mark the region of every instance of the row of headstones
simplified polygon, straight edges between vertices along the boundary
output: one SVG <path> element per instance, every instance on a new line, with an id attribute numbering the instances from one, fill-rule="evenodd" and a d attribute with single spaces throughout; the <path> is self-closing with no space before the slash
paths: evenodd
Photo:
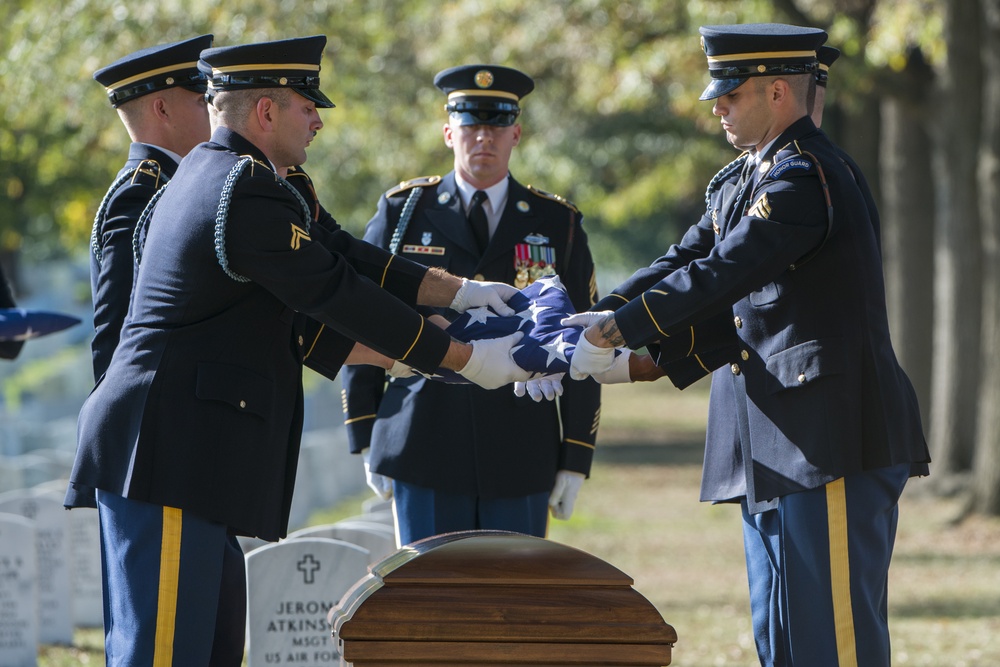
<path id="1" fill-rule="evenodd" d="M 72 643 L 74 627 L 101 627 L 102 621 L 100 543 L 97 512 L 93 510 L 66 511 L 63 505 L 66 485 L 65 481 L 46 484 L 27 490 L 10 491 L 0 494 L 0 664 L 13 667 L 35 665 L 38 644 L 68 645 Z"/>
<path id="2" fill-rule="evenodd" d="M 346 442 L 346 431 L 341 427 L 310 430 L 303 434 L 297 471 L 297 478 L 289 522 L 291 526 L 304 525 L 315 510 L 334 506 L 345 497 L 356 495 L 365 489 L 362 457 L 350 455 Z M 68 477 L 73 464 L 74 452 L 51 448 L 41 448 L 13 456 L 0 455 L 0 493 L 27 489 Z"/>
<path id="3" fill-rule="evenodd" d="M 97 511 L 85 509 L 68 512 L 63 507 L 64 482 L 55 482 L 32 489 L 0 493 L 0 664 L 4 667 L 35 667 L 39 645 L 72 645 L 74 627 L 99 627 L 103 624 L 99 528 Z M 327 664 L 337 659 L 325 614 L 353 584 L 366 575 L 368 566 L 396 550 L 396 539 L 391 511 L 381 504 L 367 504 L 365 514 L 329 525 L 301 529 L 275 545 L 249 539 L 243 542 L 247 565 L 248 593 L 248 660 L 250 665 L 289 664 Z"/>
<path id="4" fill-rule="evenodd" d="M 73 462 L 73 452 L 67 452 L 56 449 L 47 448 L 13 456 L 0 456 L 0 493 L 32 488 L 56 479 L 65 479 L 71 470 Z"/>

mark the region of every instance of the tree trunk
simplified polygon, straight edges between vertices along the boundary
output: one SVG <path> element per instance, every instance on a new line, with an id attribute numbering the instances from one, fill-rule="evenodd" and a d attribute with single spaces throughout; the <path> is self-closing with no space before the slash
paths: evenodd
<path id="1" fill-rule="evenodd" d="M 1000 516 L 1000 212 L 1000 105 L 1000 0 L 981 0 L 983 8 L 983 37 L 982 48 L 984 69 L 983 82 L 984 99 L 983 110 L 983 129 L 978 171 L 983 231 L 983 288 L 982 361 L 974 472 L 974 510 L 983 513 Z"/>
<path id="2" fill-rule="evenodd" d="M 900 74 L 892 76 L 883 89 L 880 159 L 882 190 L 882 205 L 879 210 L 882 223 L 882 250 L 886 283 L 888 315 L 894 347 L 901 365 L 912 381 L 920 406 L 925 434 L 929 431 L 932 343 L 934 311 L 928 296 L 933 293 L 934 233 L 934 196 L 928 106 L 933 83 L 933 73 L 923 58 L 920 49 L 915 49 L 908 56 L 906 69 Z"/>
<path id="3" fill-rule="evenodd" d="M 945 3 L 945 36 L 947 47 L 947 61 L 941 72 L 940 115 L 937 125 L 934 167 L 941 188 L 938 193 L 935 231 L 934 348 L 932 376 L 930 443 L 935 464 L 932 477 L 943 492 L 950 490 L 953 475 L 971 470 L 978 400 L 981 305 L 981 273 L 980 232 L 976 178 L 981 108 L 981 75 L 979 37 L 981 19 L 979 0 Z"/>

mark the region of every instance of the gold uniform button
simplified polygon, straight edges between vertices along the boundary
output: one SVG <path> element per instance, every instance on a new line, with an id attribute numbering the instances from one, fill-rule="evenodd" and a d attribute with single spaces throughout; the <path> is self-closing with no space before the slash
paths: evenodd
<path id="1" fill-rule="evenodd" d="M 241 400 L 239 404 L 239 405 L 241 409 L 245 409 L 246 407 L 246 402 L 245 400 Z"/>
<path id="2" fill-rule="evenodd" d="M 476 274 L 473 279 L 477 281 L 484 281 L 485 279 L 484 275 L 482 274 Z"/>
<path id="3" fill-rule="evenodd" d="M 741 350 L 741 358 L 746 362 L 749 358 L 749 352 L 745 350 Z"/>
<path id="4" fill-rule="evenodd" d="M 734 319 L 734 323 L 737 328 L 742 328 L 743 323 L 741 318 L 737 315 Z"/>
<path id="5" fill-rule="evenodd" d="M 304 342 L 304 339 L 302 335 L 298 336 L 298 344 L 300 347 L 303 346 Z"/>
<path id="6" fill-rule="evenodd" d="M 740 366 L 736 363 L 731 364 L 731 370 L 733 374 L 737 376 L 741 374 L 741 370 Z"/>
<path id="7" fill-rule="evenodd" d="M 797 379 L 799 383 L 805 383 L 807 379 L 806 374 L 802 373 L 798 375 Z"/>

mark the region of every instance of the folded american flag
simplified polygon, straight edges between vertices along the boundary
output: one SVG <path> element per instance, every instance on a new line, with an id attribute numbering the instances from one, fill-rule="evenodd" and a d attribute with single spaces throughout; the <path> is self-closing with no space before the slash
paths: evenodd
<path id="1" fill-rule="evenodd" d="M 572 353 L 581 332 L 582 327 L 566 327 L 560 324 L 560 320 L 576 311 L 558 276 L 551 276 L 537 280 L 512 297 L 506 304 L 516 311 L 513 316 L 501 316 L 488 307 L 469 309 L 447 327 L 446 331 L 455 338 L 464 342 L 504 337 L 521 330 L 525 335 L 513 349 L 513 360 L 522 368 L 533 373 L 532 378 L 568 372 Z M 469 383 L 467 379 L 452 371 L 440 368 L 436 374 L 426 376 L 432 379 L 452 383 Z"/>

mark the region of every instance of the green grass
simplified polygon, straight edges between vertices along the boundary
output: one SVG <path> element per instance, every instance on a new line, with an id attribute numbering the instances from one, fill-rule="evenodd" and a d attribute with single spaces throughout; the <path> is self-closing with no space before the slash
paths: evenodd
<path id="1" fill-rule="evenodd" d="M 735 506 L 698 503 L 703 432 L 706 412 L 706 386 L 697 386 L 681 394 L 663 382 L 650 385 L 618 386 L 606 388 L 599 448 L 591 478 L 584 486 L 570 522 L 551 521 L 549 538 L 600 557 L 634 578 L 634 588 L 648 598 L 679 634 L 672 664 L 682 667 L 752 667 L 757 665 L 751 632 L 739 512 Z M 930 497 L 923 480 L 911 480 L 901 502 L 900 524 L 890 579 L 890 619 L 895 667 L 996 667 L 1000 659 L 1000 520 L 975 517 L 958 522 L 961 500 Z M 75 648 L 43 648 L 39 667 L 103 665 L 100 631 L 80 631 Z M 360 513 L 360 497 L 313 517 L 316 524 Z"/>

